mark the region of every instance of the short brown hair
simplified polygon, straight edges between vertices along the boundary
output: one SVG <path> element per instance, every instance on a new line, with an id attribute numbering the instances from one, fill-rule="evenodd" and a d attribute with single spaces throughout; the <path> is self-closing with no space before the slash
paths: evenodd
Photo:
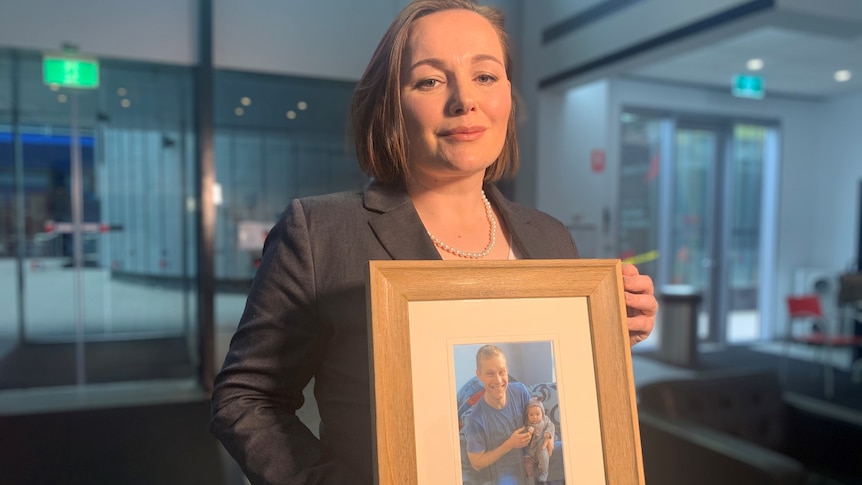
<path id="1" fill-rule="evenodd" d="M 469 0 L 415 0 L 406 6 L 398 15 L 380 41 L 365 71 L 354 90 L 351 105 L 351 119 L 357 158 L 361 169 L 368 175 L 383 182 L 403 182 L 408 172 L 406 127 L 402 111 L 400 91 L 401 61 L 407 42 L 410 28 L 416 20 L 427 15 L 445 10 L 460 9 L 476 12 L 490 22 L 497 33 L 502 46 L 507 79 L 511 80 L 511 51 L 502 13 L 493 7 L 476 5 Z M 505 141 L 499 157 L 486 169 L 484 180 L 491 182 L 496 181 L 505 176 L 514 174 L 518 165 L 518 149 L 515 127 L 514 98 L 513 94 Z"/>
<path id="2" fill-rule="evenodd" d="M 502 350 L 502 349 L 494 345 L 486 344 L 479 348 L 476 355 L 476 369 L 478 372 L 481 368 L 481 362 L 486 359 L 496 356 L 503 356 L 505 359 L 505 355 Z"/>

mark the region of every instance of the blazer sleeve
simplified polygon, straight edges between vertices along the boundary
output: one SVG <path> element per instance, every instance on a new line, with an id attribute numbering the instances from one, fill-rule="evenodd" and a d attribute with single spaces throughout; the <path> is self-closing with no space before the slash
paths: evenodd
<path id="1" fill-rule="evenodd" d="M 316 296 L 313 259 L 306 217 L 300 201 L 294 200 L 266 238 L 260 264 L 253 282 L 241 320 L 233 337 L 222 369 L 216 377 L 213 390 L 211 429 L 253 484 L 333 484 L 354 483 L 357 475 L 326 452 L 320 442 L 295 414 L 304 401 L 302 392 L 314 374 L 320 360 L 326 335 L 316 315 Z"/>

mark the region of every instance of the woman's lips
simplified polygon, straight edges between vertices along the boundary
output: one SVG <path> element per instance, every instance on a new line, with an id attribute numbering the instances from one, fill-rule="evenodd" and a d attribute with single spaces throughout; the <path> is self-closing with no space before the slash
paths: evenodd
<path id="1" fill-rule="evenodd" d="M 481 138 L 486 130 L 486 128 L 478 126 L 476 127 L 459 127 L 441 132 L 440 136 L 450 140 L 463 141 L 473 141 Z"/>

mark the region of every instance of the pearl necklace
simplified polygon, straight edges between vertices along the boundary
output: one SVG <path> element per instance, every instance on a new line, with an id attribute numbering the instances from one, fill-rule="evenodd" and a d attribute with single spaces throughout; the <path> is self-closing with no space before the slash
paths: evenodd
<path id="1" fill-rule="evenodd" d="M 480 259 L 485 257 L 491 252 L 494 247 L 496 242 L 497 222 L 490 203 L 482 190 L 481 195 L 490 229 L 489 230 L 489 242 L 483 251 L 479 252 L 472 252 L 462 251 L 444 243 L 428 231 L 426 231 L 436 246 L 443 250 L 463 258 L 476 259 Z"/>

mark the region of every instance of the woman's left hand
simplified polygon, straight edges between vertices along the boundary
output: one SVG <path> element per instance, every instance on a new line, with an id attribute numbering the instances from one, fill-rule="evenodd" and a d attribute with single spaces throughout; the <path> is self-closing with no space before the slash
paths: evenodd
<path id="1" fill-rule="evenodd" d="M 653 281 L 648 275 L 640 275 L 636 266 L 628 263 L 622 263 L 623 285 L 625 293 L 625 301 L 627 309 L 627 319 L 631 346 L 646 339 L 651 333 L 654 327 L 658 303 L 655 297 Z"/>

